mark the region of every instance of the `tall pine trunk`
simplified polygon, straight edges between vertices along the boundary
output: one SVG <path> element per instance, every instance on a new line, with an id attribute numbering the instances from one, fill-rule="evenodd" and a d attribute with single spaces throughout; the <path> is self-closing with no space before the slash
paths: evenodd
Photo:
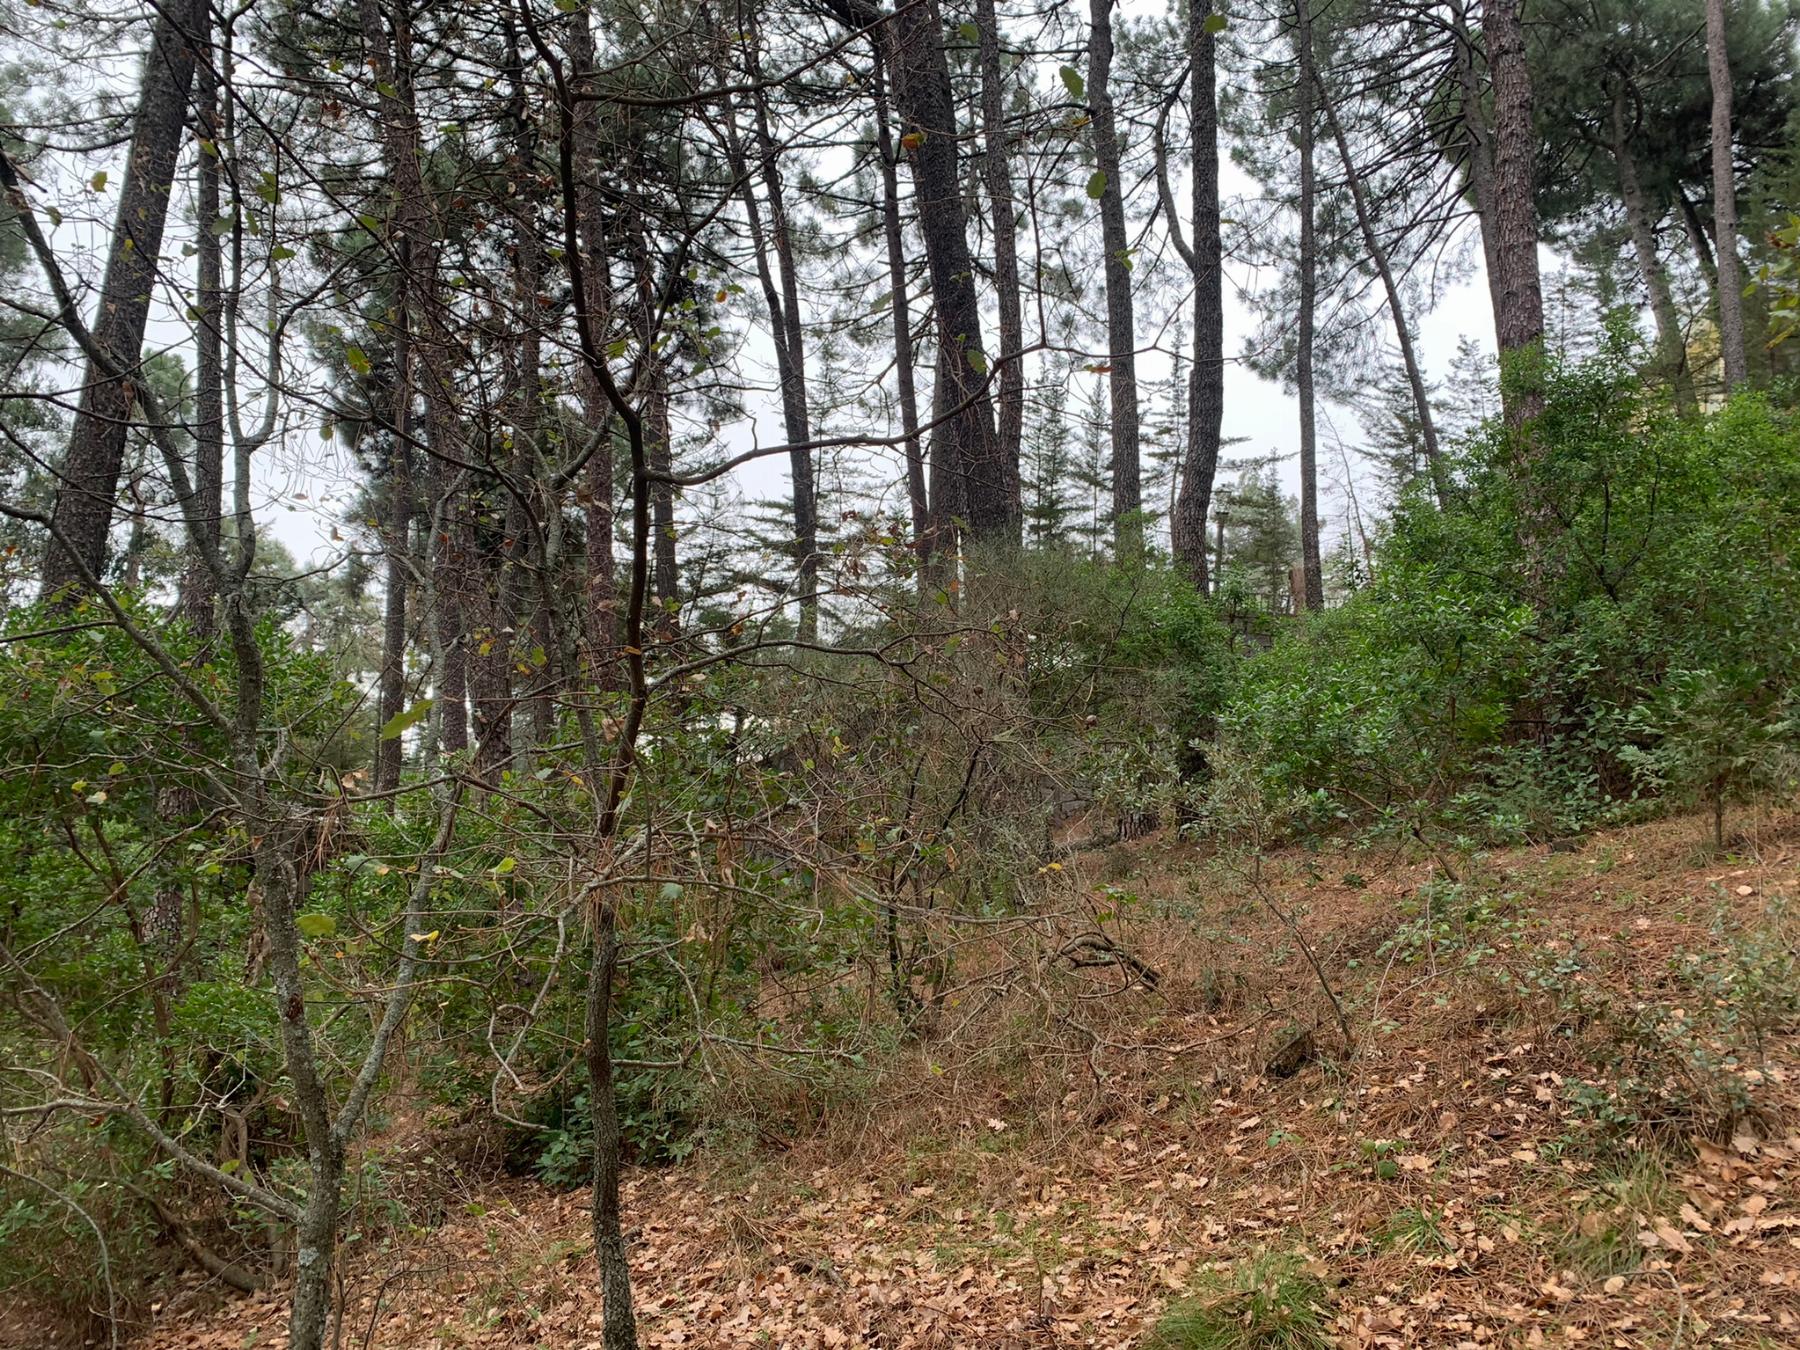
<path id="1" fill-rule="evenodd" d="M 1487 0 L 1482 21 L 1493 96 L 1493 183 L 1488 210 L 1482 221 L 1485 241 L 1492 234 L 1489 280 L 1502 373 L 1503 412 L 1509 425 L 1516 426 L 1534 419 L 1543 410 L 1543 307 L 1537 251 L 1534 187 L 1535 134 L 1533 124 L 1532 91 L 1517 0 Z"/>
<path id="2" fill-rule="evenodd" d="M 143 71 L 140 100 L 120 191 L 119 205 L 91 337 L 117 367 L 129 372 L 137 368 L 161 261 L 161 247 L 180 149 L 188 121 L 188 101 L 196 62 L 195 43 L 207 32 L 207 8 L 196 0 L 179 0 L 160 10 Z M 47 542 L 41 581 L 43 596 L 72 595 L 85 572 L 100 580 L 106 567 L 114 503 L 135 401 L 130 378 L 109 378 L 92 359 L 86 363 L 79 403 L 62 467 L 51 519 L 57 535 Z"/>
<path id="3" fill-rule="evenodd" d="M 196 234 L 196 345 L 193 489 L 195 498 L 193 517 L 203 533 L 206 547 L 216 552 L 221 540 L 224 435 L 224 294 L 222 240 L 210 224 L 221 217 L 221 191 L 218 77 L 209 52 L 197 62 L 195 89 L 196 132 L 201 144 L 196 159 L 196 215 L 202 226 Z M 190 546 L 181 582 L 179 608 L 193 631 L 210 638 L 216 626 L 217 585 L 201 547 Z"/>
<path id="4" fill-rule="evenodd" d="M 1010 141 L 1006 131 L 1005 84 L 1001 63 L 999 23 L 994 0 L 976 0 L 983 131 L 983 174 L 991 216 L 1000 358 L 997 432 L 1001 457 L 1017 465 L 1020 459 L 1024 407 L 1023 334 L 1021 290 L 1016 241 L 1016 215 L 1011 178 Z"/>
<path id="5" fill-rule="evenodd" d="M 578 497 L 582 505 L 585 540 L 585 624 L 589 664 L 597 686 L 609 690 L 617 688 L 620 674 L 617 659 L 619 621 L 613 550 L 615 481 L 611 430 L 614 411 L 591 364 L 578 363 L 574 383 L 587 435 L 594 437 Z M 611 299 L 605 265 L 607 242 L 599 183 L 603 171 L 598 100 L 595 96 L 596 54 L 589 7 L 578 4 L 568 17 L 567 42 L 571 89 L 575 96 L 569 132 L 573 172 L 574 224 L 582 254 L 591 261 L 582 271 L 582 308 L 591 327 L 602 331 Z"/>
<path id="6" fill-rule="evenodd" d="M 806 345 L 800 316 L 797 267 L 779 159 L 764 94 L 759 88 L 751 93 L 751 128 L 757 150 L 757 167 L 767 205 L 767 228 L 737 125 L 738 105 L 731 103 L 724 109 L 727 143 L 747 220 L 757 273 L 770 315 L 785 432 L 789 445 L 793 527 L 792 551 L 799 604 L 799 637 L 810 642 L 817 636 L 817 508 L 806 379 Z M 754 84 L 762 78 L 754 31 L 749 40 L 748 80 Z M 775 271 L 770 266 L 770 251 L 774 253 Z"/>
<path id="7" fill-rule="evenodd" d="M 1218 466 L 1222 434 L 1223 394 L 1223 286 L 1219 188 L 1216 86 L 1216 38 L 1206 25 L 1214 10 L 1212 0 L 1190 0 L 1188 41 L 1190 61 L 1192 248 L 1187 257 L 1193 286 L 1194 359 L 1190 375 L 1188 431 L 1171 531 L 1172 547 L 1177 561 L 1203 592 L 1209 587 L 1206 528 Z M 1172 202 L 1168 214 L 1173 229 L 1174 215 Z"/>
<path id="8" fill-rule="evenodd" d="M 1297 110 L 1299 153 L 1299 282 L 1296 375 L 1300 414 L 1300 524 L 1303 580 L 1302 593 L 1306 610 L 1323 609 L 1323 580 L 1318 511 L 1314 346 L 1317 270 L 1314 135 L 1316 77 L 1310 0 L 1296 0 Z"/>
<path id="9" fill-rule="evenodd" d="M 922 568 L 928 567 L 934 549 L 923 447 L 920 436 L 912 333 L 895 149 L 891 129 L 883 59 L 878 46 L 874 64 L 873 97 L 883 195 L 883 222 L 889 272 L 890 308 L 894 334 L 896 380 L 898 388 L 908 496 L 915 546 Z"/>
<path id="10" fill-rule="evenodd" d="M 1737 243 L 1738 227 L 1732 137 L 1732 80 L 1726 44 L 1724 0 L 1706 0 L 1706 49 L 1712 99 L 1711 120 L 1711 148 L 1714 206 L 1713 232 L 1717 274 L 1716 294 L 1723 378 L 1727 392 L 1744 383 L 1748 375 L 1743 304 L 1743 278 Z"/>
<path id="11" fill-rule="evenodd" d="M 911 164 L 917 218 L 925 247 L 937 322 L 938 350 L 933 442 L 942 448 L 947 475 L 955 481 L 962 517 L 976 541 L 1017 546 L 1022 518 L 1019 464 L 1003 452 L 995 427 L 993 400 L 989 390 L 991 358 L 983 344 L 980 306 L 967 236 L 967 219 L 958 159 L 959 130 L 944 44 L 944 22 L 936 0 L 915 0 L 886 16 L 862 0 L 832 0 L 841 15 L 858 28 L 879 25 L 886 38 L 896 106 L 902 118 L 901 148 Z M 942 518 L 944 505 L 939 501 L 934 507 Z"/>
<path id="12" fill-rule="evenodd" d="M 1098 186 L 1104 251 L 1103 270 L 1107 316 L 1112 495 L 1115 554 L 1121 559 L 1136 558 L 1142 551 L 1139 415 L 1135 361 L 1135 330 L 1130 259 L 1123 200 L 1124 189 L 1110 81 L 1114 51 L 1111 16 L 1113 0 L 1090 0 L 1090 35 L 1087 89 L 1098 175 L 1093 186 Z"/>
<path id="13" fill-rule="evenodd" d="M 1612 151 L 1622 200 L 1640 274 L 1647 291 L 1656 328 L 1659 363 L 1673 387 L 1678 408 L 1691 412 L 1695 405 L 1692 381 L 1686 365 L 1686 346 L 1667 273 L 1657 252 L 1653 219 L 1631 149 L 1632 126 L 1628 117 L 1625 85 L 1621 84 L 1614 92 L 1611 114 Z"/>

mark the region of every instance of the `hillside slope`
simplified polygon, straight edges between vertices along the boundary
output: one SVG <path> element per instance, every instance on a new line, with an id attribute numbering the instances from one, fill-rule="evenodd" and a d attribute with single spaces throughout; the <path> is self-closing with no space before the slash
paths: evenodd
<path id="1" fill-rule="evenodd" d="M 1016 961 L 1016 976 L 986 984 L 977 1007 L 947 999 L 935 1039 L 907 1050 L 860 1095 L 801 1113 L 775 1148 L 706 1151 L 688 1165 L 634 1174 L 626 1195 L 645 1346 L 1197 1346 L 1784 1345 L 1800 1343 L 1800 1026 L 1792 899 L 1800 889 L 1800 818 L 1764 816 L 1724 861 L 1706 855 L 1698 818 L 1611 832 L 1571 846 L 1444 861 L 1369 853 L 1285 853 L 1235 875 L 1168 840 L 1150 839 L 1091 857 L 1069 884 L 1096 897 L 1096 929 L 1153 971 L 1154 988 L 1127 964 L 1084 965 L 1052 993 L 1019 953 L 970 952 L 969 963 Z M 363 1250 L 346 1274 L 345 1346 L 599 1347 L 599 1310 L 583 1196 L 514 1181 L 477 1187 L 443 1228 Z M 266 1296 L 169 1308 L 141 1347 L 281 1346 L 282 1301 Z M 1349 1050 L 1307 952 L 1329 977 L 1356 1040 Z"/>

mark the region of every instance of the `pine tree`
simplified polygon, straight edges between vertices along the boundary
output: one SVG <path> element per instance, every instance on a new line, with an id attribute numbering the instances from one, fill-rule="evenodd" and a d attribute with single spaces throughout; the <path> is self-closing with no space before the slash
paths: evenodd
<path id="1" fill-rule="evenodd" d="M 1075 507 L 1069 494 L 1071 485 L 1070 432 L 1066 417 L 1069 373 L 1065 366 L 1053 372 L 1042 391 L 1037 418 L 1029 433 L 1025 455 L 1026 529 L 1028 543 L 1040 549 L 1062 542 Z"/>
<path id="2" fill-rule="evenodd" d="M 1285 613 L 1292 609 L 1291 571 L 1301 555 L 1297 500 L 1283 493 L 1275 465 L 1266 461 L 1243 470 L 1235 483 L 1220 493 L 1216 517 L 1224 523 L 1223 573 L 1236 574 L 1256 598 L 1272 612 Z"/>
<path id="3" fill-rule="evenodd" d="M 1071 475 L 1080 522 L 1071 531 L 1084 550 L 1096 557 L 1104 555 L 1112 536 L 1111 494 L 1112 490 L 1111 461 L 1104 376 L 1097 375 L 1083 397 L 1080 411 L 1081 447 Z"/>

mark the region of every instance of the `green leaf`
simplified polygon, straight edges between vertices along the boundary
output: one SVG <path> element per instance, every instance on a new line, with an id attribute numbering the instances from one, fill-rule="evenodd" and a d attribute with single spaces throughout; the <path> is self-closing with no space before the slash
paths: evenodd
<path id="1" fill-rule="evenodd" d="M 1216 35 L 1225 31 L 1228 25 L 1228 21 L 1224 15 L 1217 13 L 1206 16 L 1203 22 L 1203 29 L 1207 34 Z"/>
<path id="2" fill-rule="evenodd" d="M 233 213 L 226 213 L 218 216 L 210 226 L 211 233 L 216 237 L 222 237 L 230 232 L 236 219 Z"/>
<path id="3" fill-rule="evenodd" d="M 1064 65 L 1059 68 L 1059 74 L 1072 99 L 1081 102 L 1085 101 L 1085 81 L 1079 72 L 1069 65 Z"/>
<path id="4" fill-rule="evenodd" d="M 397 739 L 406 731 L 425 719 L 429 713 L 432 705 L 432 699 L 426 698 L 397 714 L 381 727 L 378 737 L 383 741 Z"/>
<path id="5" fill-rule="evenodd" d="M 959 25 L 958 32 L 965 41 L 972 43 L 979 42 L 980 28 L 974 22 L 964 22 Z"/>
<path id="6" fill-rule="evenodd" d="M 54 206 L 46 205 L 44 209 L 46 215 L 51 222 L 53 228 L 61 225 L 63 219 L 61 213 Z"/>
<path id="7" fill-rule="evenodd" d="M 388 98 L 397 98 L 399 93 L 397 88 L 393 83 L 382 81 L 378 81 L 376 87 L 379 93 Z"/>
<path id="8" fill-rule="evenodd" d="M 90 181 L 90 186 L 94 192 L 104 191 L 107 185 L 109 174 L 103 170 L 95 173 Z"/>
<path id="9" fill-rule="evenodd" d="M 1108 184 L 1107 174 L 1102 170 L 1096 170 L 1090 177 L 1086 186 L 1087 197 L 1098 200 L 1104 197 Z"/>
<path id="10" fill-rule="evenodd" d="M 988 360 L 983 352 L 977 348 L 971 348 L 966 355 L 967 362 L 977 374 L 984 376 L 988 373 L 989 365 Z"/>
<path id="11" fill-rule="evenodd" d="M 271 252 L 271 261 L 284 261 L 296 257 L 296 251 L 290 247 L 277 245 Z"/>
<path id="12" fill-rule="evenodd" d="M 336 935 L 337 923 L 333 916 L 321 913 L 306 913 L 298 916 L 295 921 L 296 927 L 303 936 L 312 939 L 330 938 Z"/>
<path id="13" fill-rule="evenodd" d="M 256 194 L 266 203 L 270 205 L 278 204 L 280 197 L 279 183 L 276 174 L 272 171 L 264 170 L 261 175 L 259 183 L 255 187 Z"/>
<path id="14" fill-rule="evenodd" d="M 516 866 L 516 858 L 509 856 L 503 859 L 491 869 L 492 874 L 503 876 L 512 873 Z"/>
<path id="15" fill-rule="evenodd" d="M 680 899 L 684 892 L 683 886 L 678 883 L 669 882 L 663 884 L 660 890 L 660 898 L 666 902 L 672 902 Z"/>
<path id="16" fill-rule="evenodd" d="M 373 368 L 367 356 L 359 346 L 346 346 L 345 353 L 347 362 L 351 369 L 359 375 L 368 376 Z"/>

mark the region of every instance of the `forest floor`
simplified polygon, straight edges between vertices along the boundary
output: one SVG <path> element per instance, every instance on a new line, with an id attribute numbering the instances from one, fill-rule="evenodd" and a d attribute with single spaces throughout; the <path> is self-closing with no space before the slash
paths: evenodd
<path id="1" fill-rule="evenodd" d="M 773 1148 L 706 1151 L 681 1166 L 632 1173 L 624 1191 L 643 1345 L 657 1347 L 1559 1346 L 1800 1345 L 1800 1028 L 1794 1015 L 1800 815 L 1761 813 L 1723 856 L 1709 850 L 1703 821 L 1686 817 L 1452 863 L 1375 852 L 1282 852 L 1236 883 L 1186 845 L 1154 837 L 1068 861 L 1069 888 L 1102 899 L 1098 923 L 1160 976 L 1151 989 L 1119 967 L 1090 970 L 1075 1010 L 1012 981 L 892 1064 L 863 1098 L 838 1104 Z M 346 1265 L 344 1347 L 599 1347 L 600 1311 L 584 1195 L 516 1180 L 467 1184 L 441 1228 L 357 1247 Z M 281 1295 L 174 1299 L 139 1345 L 145 1350 L 282 1346 Z M 1348 1053 L 1306 949 L 1336 986 L 1359 1041 Z M 1189 1339 L 1154 1340 L 1155 1329 L 1179 1303 Z"/>

